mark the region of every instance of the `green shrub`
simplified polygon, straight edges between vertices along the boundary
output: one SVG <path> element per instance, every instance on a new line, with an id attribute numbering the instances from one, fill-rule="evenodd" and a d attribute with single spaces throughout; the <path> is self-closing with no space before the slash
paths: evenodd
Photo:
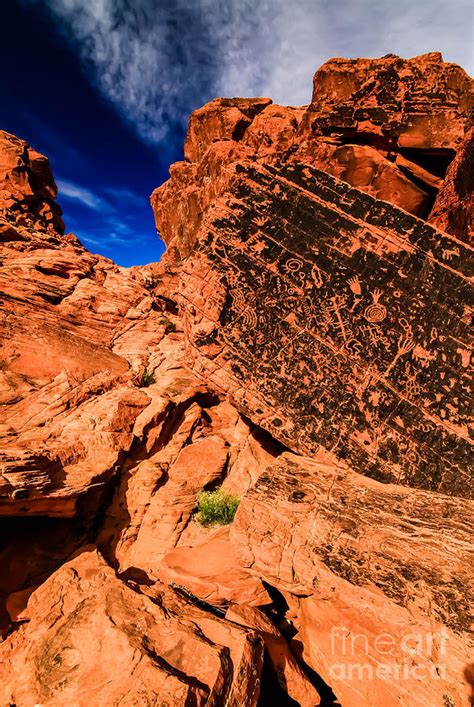
<path id="1" fill-rule="evenodd" d="M 202 491 L 197 496 L 197 512 L 194 519 L 203 526 L 207 526 L 217 524 L 224 525 L 232 523 L 240 501 L 239 497 L 226 493 L 220 489 L 213 491 Z"/>
<path id="2" fill-rule="evenodd" d="M 164 326 L 165 328 L 165 333 L 173 332 L 177 329 L 175 325 L 171 320 L 166 317 L 162 317 L 160 320 L 160 324 Z"/>
<path id="3" fill-rule="evenodd" d="M 142 387 L 147 387 L 154 383 L 155 379 L 152 373 L 148 371 L 145 371 L 142 376 L 142 378 L 141 383 Z"/>

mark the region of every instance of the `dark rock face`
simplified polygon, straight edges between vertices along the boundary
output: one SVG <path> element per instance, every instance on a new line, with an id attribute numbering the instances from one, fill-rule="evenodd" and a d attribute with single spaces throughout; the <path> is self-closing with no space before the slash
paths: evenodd
<path id="1" fill-rule="evenodd" d="M 226 201 L 201 232 L 201 247 L 185 266 L 183 295 L 191 326 L 190 339 L 196 353 L 195 368 L 218 386 L 221 382 L 244 410 L 282 442 L 302 453 L 314 454 L 320 445 L 349 461 L 353 468 L 373 478 L 460 496 L 470 495 L 467 468 L 469 456 L 467 429 L 469 412 L 468 335 L 465 311 L 468 278 L 472 265 L 467 247 L 391 205 L 374 199 L 323 172 L 300 165 L 262 168 L 248 163 L 238 166 Z"/>

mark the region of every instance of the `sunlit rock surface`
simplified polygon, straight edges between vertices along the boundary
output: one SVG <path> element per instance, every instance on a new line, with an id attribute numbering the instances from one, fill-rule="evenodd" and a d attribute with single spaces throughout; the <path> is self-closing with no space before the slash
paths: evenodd
<path id="1" fill-rule="evenodd" d="M 171 167 L 169 180 L 152 194 L 152 207 L 168 252 L 161 263 L 128 270 L 87 251 L 72 234 L 65 235 L 48 161 L 19 138 L 0 132 L 1 369 L 0 374 L 0 701 L 5 704 L 216 705 L 405 705 L 450 707 L 465 704 L 469 694 L 473 516 L 469 433 L 471 225 L 472 212 L 471 81 L 463 70 L 433 53 L 412 59 L 332 59 L 316 72 L 311 104 L 299 107 L 276 106 L 267 98 L 216 99 L 191 115 L 183 161 Z M 197 492 L 220 487 L 242 499 L 232 525 L 203 527 L 194 520 Z"/>

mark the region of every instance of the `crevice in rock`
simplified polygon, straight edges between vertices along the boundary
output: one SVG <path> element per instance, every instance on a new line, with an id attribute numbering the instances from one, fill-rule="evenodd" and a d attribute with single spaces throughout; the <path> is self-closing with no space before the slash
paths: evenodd
<path id="1" fill-rule="evenodd" d="M 181 682 L 203 691 L 206 695 L 210 692 L 206 684 L 180 670 L 173 666 L 161 656 L 156 653 L 151 646 L 145 635 L 142 645 L 149 657 L 163 670 L 170 675 L 178 678 Z"/>
<path id="2" fill-rule="evenodd" d="M 436 149 L 414 148 L 399 148 L 398 151 L 403 157 L 416 164 L 437 177 L 444 179 L 447 170 L 455 155 L 455 151 L 450 149 Z"/>
<path id="3" fill-rule="evenodd" d="M 318 692 L 321 698 L 321 707 L 337 707 L 339 704 L 336 696 L 332 689 L 314 669 L 306 663 L 303 656 L 304 646 L 302 642 L 294 639 L 297 634 L 297 630 L 286 616 L 289 606 L 284 596 L 277 588 L 266 581 L 262 579 L 262 583 L 269 595 L 272 601 L 270 605 L 260 608 L 278 629 L 287 642 L 290 650 L 308 680 Z M 270 693 L 273 697 L 274 684 L 270 680 L 269 687 Z M 282 704 L 294 705 L 294 701 L 290 701 Z M 272 704 L 270 702 L 261 704 Z"/>
<path id="4" fill-rule="evenodd" d="M 310 682 L 317 690 L 321 698 L 321 707 L 341 707 L 340 703 L 331 686 L 326 683 L 319 673 L 318 673 L 310 666 L 306 662 L 303 657 L 304 646 L 301 641 L 291 640 L 290 647 L 292 653 L 297 660 L 299 665 Z"/>
<path id="5" fill-rule="evenodd" d="M 232 135 L 232 139 L 238 142 L 242 140 L 250 124 L 247 119 L 243 119 L 237 122 L 233 130 Z"/>
<path id="6" fill-rule="evenodd" d="M 224 618 L 228 607 L 224 606 L 217 606 L 197 597 L 184 587 L 174 583 L 170 583 L 170 585 L 175 591 L 179 595 L 185 598 L 192 604 L 217 617 Z"/>
<path id="7" fill-rule="evenodd" d="M 152 448 L 146 453 L 146 432 L 144 436 L 145 441 L 142 446 L 146 454 L 141 458 L 143 459 L 154 454 L 169 444 L 182 423 L 184 419 L 185 412 L 193 403 L 197 403 L 201 408 L 205 409 L 219 404 L 220 400 L 218 396 L 210 392 L 202 392 L 197 393 L 184 401 L 177 403 L 171 403 L 166 412 L 166 417 L 159 435 Z"/>
<path id="8" fill-rule="evenodd" d="M 290 697 L 287 692 L 282 686 L 277 676 L 273 666 L 267 649 L 265 647 L 263 666 L 261 675 L 260 694 L 257 707 L 274 707 L 278 704 L 278 707 L 299 707 L 299 703 Z M 283 679 L 282 675 L 279 679 Z"/>
<path id="9" fill-rule="evenodd" d="M 170 314 L 178 316 L 179 312 L 179 308 L 174 300 L 161 294 L 159 295 L 155 295 L 156 299 L 152 302 L 152 308 L 158 311 L 165 311 Z M 161 307 L 157 306 L 159 301 L 162 306 Z"/>
<path id="10" fill-rule="evenodd" d="M 265 451 L 275 457 L 277 457 L 286 452 L 293 451 L 287 446 L 278 440 L 269 432 L 255 423 L 249 418 L 240 412 L 241 418 L 249 427 L 254 438 L 262 447 Z"/>

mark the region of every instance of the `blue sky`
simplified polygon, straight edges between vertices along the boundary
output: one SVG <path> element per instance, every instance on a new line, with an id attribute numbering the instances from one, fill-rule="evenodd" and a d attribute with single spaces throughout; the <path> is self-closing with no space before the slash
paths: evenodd
<path id="1" fill-rule="evenodd" d="M 406 57 L 437 49 L 472 73 L 472 0 L 257 0 L 9 0 L 2 9 L 0 44 L 1 80 L 0 127 L 21 136 L 50 158 L 60 191 L 59 198 L 67 225 L 93 252 L 99 252 L 123 265 L 141 264 L 159 259 L 164 247 L 157 236 L 148 199 L 152 190 L 167 178 L 169 163 L 181 158 L 188 113 L 217 95 L 267 95 L 280 103 L 298 105 L 310 99 L 312 76 L 316 68 L 331 56 L 379 56 L 392 52 Z"/>

